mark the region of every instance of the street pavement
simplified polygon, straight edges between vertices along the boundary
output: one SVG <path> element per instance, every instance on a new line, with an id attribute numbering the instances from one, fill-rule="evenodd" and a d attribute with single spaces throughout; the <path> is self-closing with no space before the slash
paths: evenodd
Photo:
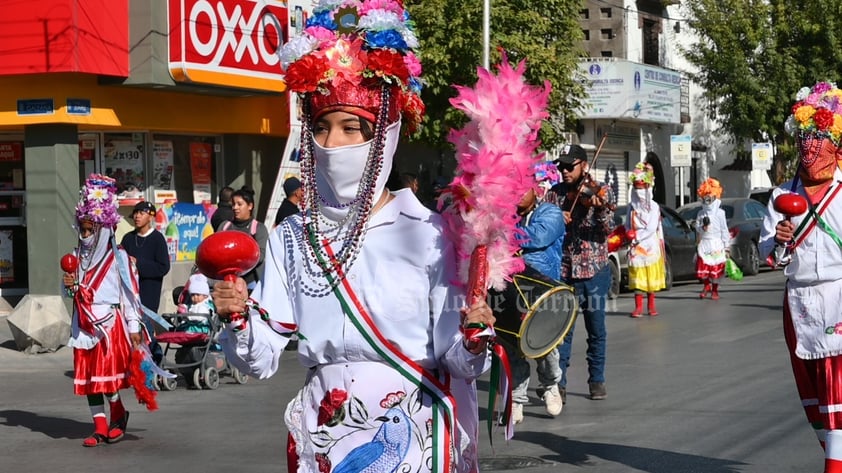
<path id="1" fill-rule="evenodd" d="M 525 422 L 517 426 L 514 439 L 506 443 L 500 430 L 494 431 L 493 448 L 482 423 L 480 456 L 483 471 L 651 473 L 821 472 L 824 455 L 805 419 L 793 381 L 781 327 L 782 273 L 764 270 L 760 275 L 723 283 L 721 301 L 698 300 L 699 284 L 679 284 L 658 298 L 660 317 L 628 318 L 633 302 L 629 293 L 608 304 L 607 400 L 587 400 L 584 323 L 577 323 L 568 386 L 568 402 L 558 418 L 550 418 L 531 389 L 532 403 L 525 408 Z M 217 391 L 187 389 L 182 378 L 177 391 L 157 393 L 160 409 L 151 413 L 135 403 L 131 390 L 121 392 L 132 414 L 124 441 L 87 450 L 80 443 L 92 430 L 85 399 L 72 395 L 72 353 L 67 347 L 48 354 L 26 355 L 16 351 L 6 321 L 0 317 L 0 472 L 35 471 L 150 473 L 170 471 L 199 472 L 286 472 L 284 407 L 304 381 L 304 372 L 291 352 L 285 352 L 281 371 L 269 380 L 250 380 L 242 386 L 226 375 Z M 487 375 L 480 379 L 480 419 L 486 419 Z"/>

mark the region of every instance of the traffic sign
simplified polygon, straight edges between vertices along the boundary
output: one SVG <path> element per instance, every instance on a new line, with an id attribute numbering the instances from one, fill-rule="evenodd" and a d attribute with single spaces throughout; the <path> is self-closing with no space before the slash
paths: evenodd
<path id="1" fill-rule="evenodd" d="M 692 135 L 671 135 L 671 167 L 690 167 L 692 163 L 691 157 L 692 151 Z"/>
<path id="2" fill-rule="evenodd" d="M 773 150 L 772 143 L 765 142 L 767 143 L 752 143 L 752 170 L 769 170 L 772 168 Z"/>

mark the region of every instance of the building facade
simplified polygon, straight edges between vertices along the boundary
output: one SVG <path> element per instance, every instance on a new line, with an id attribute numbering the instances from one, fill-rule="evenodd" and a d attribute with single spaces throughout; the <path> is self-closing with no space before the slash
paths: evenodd
<path id="1" fill-rule="evenodd" d="M 597 165 L 597 179 L 612 181 L 616 177 L 620 205 L 625 203 L 628 194 L 627 173 L 637 162 L 644 161 L 654 165 L 656 176 L 655 198 L 658 202 L 674 207 L 696 200 L 695 191 L 704 178 L 715 177 L 722 181 L 727 196 L 745 196 L 752 187 L 770 185 L 765 171 L 747 169 L 734 165 L 735 150 L 721 134 L 719 125 L 706 115 L 701 105 L 702 90 L 687 77 L 692 68 L 682 57 L 680 49 L 696 39 L 690 34 L 678 0 L 626 0 L 611 2 L 588 0 L 579 15 L 584 38 L 583 47 L 590 57 L 580 62 L 580 71 L 589 94 L 580 116 L 579 141 L 597 147 L 607 133 Z"/>
<path id="2" fill-rule="evenodd" d="M 21 294 L 57 294 L 60 288 L 59 257 L 75 247 L 74 208 L 82 179 L 94 171 L 117 179 L 121 214 L 127 216 L 139 200 L 153 201 L 159 208 L 157 224 L 171 244 L 171 287 L 186 282 L 197 242 L 210 231 L 208 222 L 220 187 L 248 185 L 256 190 L 257 216 L 263 219 L 289 131 L 289 108 L 284 92 L 278 51 L 291 30 L 304 22 L 300 10 L 289 10 L 287 2 L 260 0 L 45 0 L 37 2 L 15 2 L 4 8 L 4 46 L 0 52 L 0 297 Z M 118 226 L 118 235 L 133 228 L 127 219 Z"/>

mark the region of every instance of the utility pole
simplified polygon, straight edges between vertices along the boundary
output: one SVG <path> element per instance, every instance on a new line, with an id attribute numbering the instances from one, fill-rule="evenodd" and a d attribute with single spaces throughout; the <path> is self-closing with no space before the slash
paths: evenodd
<path id="1" fill-rule="evenodd" d="M 484 0 L 483 9 L 483 67 L 487 70 L 489 70 L 490 64 L 490 20 L 491 0 Z"/>

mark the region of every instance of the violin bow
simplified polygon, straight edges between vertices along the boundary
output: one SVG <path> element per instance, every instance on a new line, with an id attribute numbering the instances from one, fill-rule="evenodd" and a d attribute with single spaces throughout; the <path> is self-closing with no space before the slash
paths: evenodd
<path id="1" fill-rule="evenodd" d="M 596 150 L 593 159 L 589 164 L 589 169 L 588 174 L 590 174 L 590 171 L 594 169 L 599 156 L 602 149 L 608 137 L 608 133 L 603 134 L 603 135 L 599 145 Z M 584 187 L 583 185 L 580 185 L 573 202 L 569 211 L 572 214 L 573 211 L 578 202 Z"/>

